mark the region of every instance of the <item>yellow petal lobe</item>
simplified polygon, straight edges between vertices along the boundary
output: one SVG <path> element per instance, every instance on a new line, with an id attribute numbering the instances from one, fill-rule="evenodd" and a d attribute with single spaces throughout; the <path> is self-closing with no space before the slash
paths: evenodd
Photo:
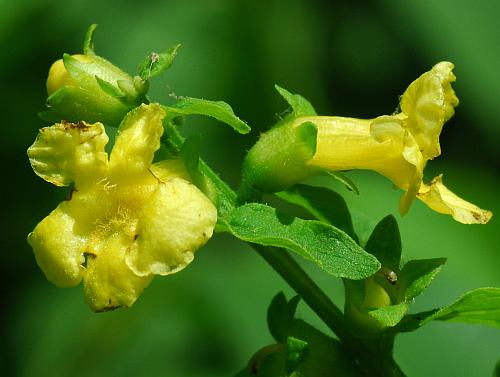
<path id="1" fill-rule="evenodd" d="M 138 231 L 137 239 L 127 255 L 126 260 L 131 269 L 139 276 L 145 276 L 149 274 L 166 275 L 180 271 L 184 268 L 193 260 L 195 251 L 206 243 L 212 235 L 217 218 L 217 211 L 211 201 L 195 186 L 181 178 L 173 178 L 165 182 L 160 183 L 156 191 L 145 204 L 139 216 Z"/>
<path id="2" fill-rule="evenodd" d="M 447 188 L 442 182 L 442 174 L 433 179 L 430 185 L 422 184 L 422 185 L 416 197 L 434 210 L 441 213 L 450 215 L 457 221 L 464 224 L 485 224 L 491 219 L 492 215 L 491 211 L 484 210 L 473 204 L 459 197 Z"/>
<path id="3" fill-rule="evenodd" d="M 454 109 L 459 102 L 451 86 L 456 79 L 452 71 L 454 67 L 452 63 L 448 62 L 440 62 L 434 66 L 431 70 L 421 75 L 418 79 L 411 83 L 402 96 L 400 106 L 403 114 L 407 115 L 406 126 L 415 138 L 422 152 L 424 158 L 428 160 L 440 155 L 441 151 L 440 149 L 439 138 L 444 123 L 452 117 L 454 113 Z"/>
<path id="4" fill-rule="evenodd" d="M 110 174 L 116 181 L 129 181 L 133 180 L 139 175 L 147 173 L 150 166 L 153 160 L 154 154 L 160 147 L 160 138 L 163 133 L 163 125 L 162 121 L 165 116 L 165 112 L 160 105 L 156 104 L 142 105 L 128 113 L 123 120 L 119 128 L 119 132 L 110 156 Z"/>
<path id="5" fill-rule="evenodd" d="M 78 233 L 77 223 L 74 215 L 73 210 L 68 202 L 63 202 L 36 226 L 32 233 L 29 234 L 28 241 L 33 249 L 37 263 L 44 273 L 49 281 L 59 287 L 69 287 L 78 285 L 82 277 L 82 264 L 84 261 L 83 255 L 86 243 L 86 233 Z"/>
<path id="6" fill-rule="evenodd" d="M 154 276 L 140 277 L 133 273 L 125 262 L 125 256 L 128 249 L 133 241 L 133 235 L 132 237 L 124 232 L 116 231 L 102 239 L 92 241 L 87 248 L 87 266 L 83 273 L 85 300 L 93 310 L 98 312 L 111 310 L 121 307 L 130 307 L 136 300 Z"/>
<path id="7" fill-rule="evenodd" d="M 84 122 L 74 123 L 64 122 L 40 129 L 36 140 L 28 150 L 28 154 L 31 165 L 36 174 L 45 180 L 57 186 L 67 186 L 73 182 L 79 187 L 104 176 L 107 168 L 107 154 L 103 149 L 109 140 L 101 123 L 89 124 Z"/>

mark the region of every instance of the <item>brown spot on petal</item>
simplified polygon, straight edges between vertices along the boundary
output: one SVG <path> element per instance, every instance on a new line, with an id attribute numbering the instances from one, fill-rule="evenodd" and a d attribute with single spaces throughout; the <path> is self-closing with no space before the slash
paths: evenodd
<path id="1" fill-rule="evenodd" d="M 62 120 L 61 123 L 64 127 L 66 130 L 73 129 L 84 131 L 88 130 L 91 127 L 84 123 L 86 122 L 80 121 L 76 123 L 69 122 L 65 120 Z"/>

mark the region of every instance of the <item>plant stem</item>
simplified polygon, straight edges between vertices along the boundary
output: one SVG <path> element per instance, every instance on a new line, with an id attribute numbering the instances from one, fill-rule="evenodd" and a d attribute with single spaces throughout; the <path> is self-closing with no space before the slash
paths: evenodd
<path id="1" fill-rule="evenodd" d="M 302 298 L 319 317 L 343 343 L 350 354 L 357 361 L 360 368 L 367 376 L 401 377 L 405 376 L 390 354 L 381 354 L 353 336 L 347 327 L 343 313 L 316 284 L 290 255 L 289 253 L 284 250 L 254 244 L 250 244 L 273 268 Z"/>
<path id="2" fill-rule="evenodd" d="M 404 377 L 404 374 L 393 359 L 390 351 L 380 354 L 380 350 L 372 347 L 353 336 L 346 324 L 344 314 L 316 284 L 290 255 L 286 250 L 262 246 L 257 244 L 249 243 L 270 265 L 303 299 L 319 317 L 326 324 L 345 346 L 353 359 L 357 361 L 360 368 L 366 376 L 395 377 Z M 219 211 L 229 211 L 238 205 L 238 196 L 224 181 L 220 179 L 206 163 L 200 159 L 199 170 L 208 177 L 217 188 L 220 196 Z M 168 137 L 163 141 L 180 152 L 184 139 L 175 127 L 168 125 L 166 129 Z M 224 230 L 224 223 L 220 223 L 221 230 Z"/>

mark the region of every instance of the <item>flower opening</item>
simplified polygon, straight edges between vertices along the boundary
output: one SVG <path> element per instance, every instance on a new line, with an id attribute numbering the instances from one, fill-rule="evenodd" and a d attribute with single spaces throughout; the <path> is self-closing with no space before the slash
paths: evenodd
<path id="1" fill-rule="evenodd" d="M 101 123 L 61 123 L 41 129 L 36 141 L 27 151 L 35 173 L 47 181 L 59 186 L 74 185 L 70 198 L 62 203 L 35 227 L 28 237 L 38 264 L 49 280 L 59 287 L 75 286 L 83 279 L 85 299 L 94 311 L 102 311 L 124 306 L 131 306 L 155 275 L 167 275 L 180 271 L 193 260 L 195 251 L 211 237 L 217 218 L 216 208 L 197 187 L 189 182 L 189 176 L 181 160 L 167 160 L 152 164 L 155 151 L 159 148 L 163 128 L 162 123 L 165 113 L 158 104 L 142 105 L 131 111 L 122 121 L 116 141 L 109 158 L 103 148 L 109 140 Z"/>

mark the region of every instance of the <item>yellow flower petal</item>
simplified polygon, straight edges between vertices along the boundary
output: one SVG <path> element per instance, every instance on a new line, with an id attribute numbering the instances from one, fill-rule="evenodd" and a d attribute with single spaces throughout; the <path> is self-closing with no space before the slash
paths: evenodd
<path id="1" fill-rule="evenodd" d="M 112 310 L 119 307 L 130 307 L 136 300 L 145 288 L 151 281 L 154 276 L 140 277 L 133 273 L 125 262 L 125 256 L 128 249 L 134 240 L 127 232 L 113 232 L 113 233 L 105 238 L 90 242 L 87 248 L 87 266 L 83 273 L 84 289 L 85 298 L 90 307 L 95 311 L 105 311 Z"/>
<path id="2" fill-rule="evenodd" d="M 371 120 L 367 120 L 338 117 L 316 117 L 298 118 L 297 123 L 307 121 L 313 122 L 317 127 L 318 132 L 316 153 L 307 164 L 332 170 L 368 169 L 373 170 L 387 177 L 398 187 L 407 191 L 400 203 L 400 213 L 406 213 L 411 204 L 420 185 L 425 164 L 417 144 L 411 135 L 403 128 L 403 120 L 397 116 L 381 116 Z"/>
<path id="3" fill-rule="evenodd" d="M 31 165 L 36 174 L 45 180 L 57 186 L 67 186 L 73 182 L 79 187 L 97 179 L 105 175 L 107 167 L 107 155 L 104 148 L 109 140 L 101 123 L 89 124 L 81 122 L 78 123 L 60 123 L 41 129 L 33 145 L 27 150 Z"/>
<path id="4" fill-rule="evenodd" d="M 400 104 L 401 110 L 407 117 L 405 125 L 415 138 L 426 160 L 432 159 L 441 153 L 439 141 L 439 136 L 445 122 L 453 116 L 455 108 L 459 102 L 450 84 L 457 79 L 452 72 L 453 64 L 448 62 L 440 62 L 434 66 L 431 70 L 421 75 L 418 79 L 411 83 L 402 96 Z"/>
<path id="5" fill-rule="evenodd" d="M 195 250 L 204 245 L 211 236 L 217 219 L 217 210 L 206 196 L 193 185 L 181 178 L 173 178 L 166 182 L 159 184 L 156 192 L 145 204 L 139 217 L 138 230 L 138 237 L 127 255 L 126 260 L 131 269 L 139 276 L 145 276 L 149 274 L 168 275 L 181 270 L 193 260 Z"/>
<path id="6" fill-rule="evenodd" d="M 129 112 L 122 121 L 116 141 L 110 156 L 110 175 L 114 180 L 121 181 L 133 181 L 137 175 L 146 174 L 153 160 L 154 154 L 160 147 L 160 138 L 163 133 L 163 126 L 162 121 L 165 116 L 165 112 L 159 104 L 142 104 L 141 106 Z"/>
<path id="7" fill-rule="evenodd" d="M 44 273 L 49 281 L 60 287 L 68 287 L 78 285 L 82 277 L 81 270 L 81 266 L 84 261 L 83 255 L 87 238 L 86 232 L 78 226 L 75 214 L 74 207 L 68 202 L 63 202 L 36 226 L 32 233 L 29 234 L 28 241 L 33 249 L 37 263 Z"/>
<path id="8" fill-rule="evenodd" d="M 181 178 L 187 181 L 191 181 L 189 174 L 187 171 L 183 160 L 164 160 L 159 162 L 158 162 L 151 165 L 150 169 L 153 175 L 160 181 L 165 182 L 172 178 L 177 177 Z"/>
<path id="9" fill-rule="evenodd" d="M 459 197 L 442 184 L 442 174 L 433 179 L 430 185 L 422 184 L 422 185 L 417 195 L 418 198 L 435 211 L 445 214 L 450 214 L 455 220 L 464 224 L 485 224 L 491 219 L 492 215 L 491 211 L 484 210 L 471 203 L 466 201 Z"/>

